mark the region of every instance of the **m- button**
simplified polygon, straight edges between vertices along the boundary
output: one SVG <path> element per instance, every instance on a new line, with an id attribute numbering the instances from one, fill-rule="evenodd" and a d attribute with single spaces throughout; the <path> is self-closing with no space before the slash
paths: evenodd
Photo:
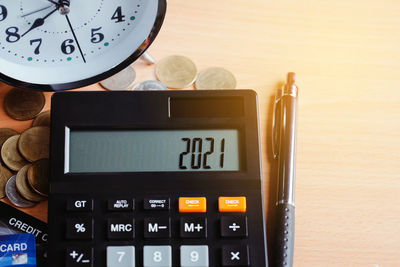
<path id="1" fill-rule="evenodd" d="M 182 213 L 205 213 L 207 209 L 206 206 L 206 198 L 204 197 L 180 197 L 179 200 L 179 212 Z"/>
<path id="2" fill-rule="evenodd" d="M 222 212 L 246 212 L 246 197 L 219 197 L 219 211 Z"/>

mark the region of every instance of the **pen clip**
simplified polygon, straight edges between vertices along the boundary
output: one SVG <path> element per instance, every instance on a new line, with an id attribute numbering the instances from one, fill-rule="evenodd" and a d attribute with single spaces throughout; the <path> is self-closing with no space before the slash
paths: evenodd
<path id="1" fill-rule="evenodd" d="M 278 89 L 276 94 L 275 97 L 273 111 L 272 131 L 272 150 L 274 159 L 277 159 L 279 155 L 278 154 L 278 131 L 280 127 L 279 128 L 277 124 L 280 122 L 280 111 L 279 114 L 277 110 L 278 106 L 279 101 L 280 103 L 281 92 L 282 94 L 282 89 Z"/>

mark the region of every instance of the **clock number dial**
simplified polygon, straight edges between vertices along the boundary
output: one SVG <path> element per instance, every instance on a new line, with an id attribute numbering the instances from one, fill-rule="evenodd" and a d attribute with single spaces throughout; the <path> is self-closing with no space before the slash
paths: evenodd
<path id="1" fill-rule="evenodd" d="M 95 28 L 91 29 L 91 38 L 92 36 L 91 41 L 93 43 L 99 43 L 103 41 L 105 36 L 104 35 L 104 34 L 100 32 L 96 32 L 99 31 L 103 28 L 101 27 L 97 28 Z"/>
<path id="2" fill-rule="evenodd" d="M 75 50 L 75 46 L 71 44 L 75 43 L 74 42 L 74 40 L 70 39 L 68 39 L 64 41 L 61 46 L 61 49 L 64 54 L 68 55 L 72 54 Z"/>
<path id="3" fill-rule="evenodd" d="M 0 21 L 2 21 L 6 19 L 7 17 L 7 13 L 8 15 L 7 9 L 4 5 L 0 5 Z"/>
<path id="4" fill-rule="evenodd" d="M 20 34 L 18 34 L 19 29 L 16 27 L 10 27 L 5 30 L 6 34 L 7 34 L 6 41 L 10 43 L 14 43 L 20 40 L 21 37 Z"/>
<path id="5" fill-rule="evenodd" d="M 42 43 L 42 38 L 38 38 L 40 39 L 36 39 L 30 40 L 30 43 L 31 47 L 34 43 L 38 43 L 34 51 L 34 54 L 38 55 L 39 53 L 40 55 L 40 50 L 39 50 Z"/>
<path id="6" fill-rule="evenodd" d="M 115 23 L 123 22 L 125 21 L 124 17 L 126 16 L 122 15 L 122 9 L 120 5 L 116 10 L 111 18 L 112 20 L 116 20 Z"/>

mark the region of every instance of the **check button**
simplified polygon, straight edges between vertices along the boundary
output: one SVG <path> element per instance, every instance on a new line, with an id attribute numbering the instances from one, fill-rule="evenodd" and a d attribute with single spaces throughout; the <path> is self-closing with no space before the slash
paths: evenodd
<path id="1" fill-rule="evenodd" d="M 179 200 L 179 212 L 182 213 L 205 213 L 207 209 L 206 206 L 206 198 L 204 197 L 180 197 Z"/>
<path id="2" fill-rule="evenodd" d="M 246 197 L 219 197 L 219 211 L 222 212 L 246 212 L 247 207 L 246 206 Z"/>

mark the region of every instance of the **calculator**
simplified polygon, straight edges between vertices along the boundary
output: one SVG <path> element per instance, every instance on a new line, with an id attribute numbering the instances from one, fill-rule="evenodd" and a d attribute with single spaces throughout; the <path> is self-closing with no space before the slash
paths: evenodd
<path id="1" fill-rule="evenodd" d="M 84 267 L 172 267 L 267 266 L 267 249 L 263 200 L 257 103 L 256 93 L 251 90 L 168 90 L 164 91 L 79 92 L 59 92 L 52 95 L 51 132 L 50 189 L 48 214 L 49 238 L 49 266 Z"/>

